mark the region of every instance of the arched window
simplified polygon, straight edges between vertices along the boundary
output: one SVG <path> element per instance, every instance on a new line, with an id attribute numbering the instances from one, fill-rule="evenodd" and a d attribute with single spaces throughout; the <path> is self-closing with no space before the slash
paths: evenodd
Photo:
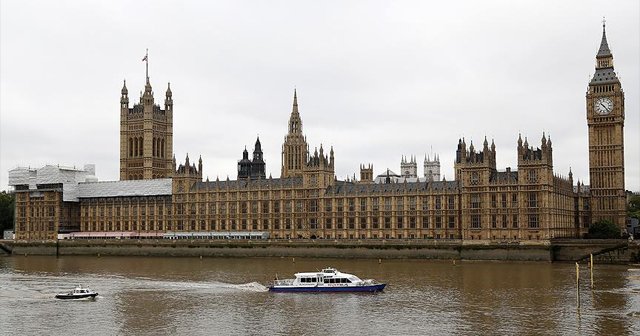
<path id="1" fill-rule="evenodd" d="M 152 149 L 152 153 L 153 157 L 156 157 L 156 138 L 154 137 L 152 141 L 153 141 Z"/>
<path id="2" fill-rule="evenodd" d="M 138 155 L 138 138 L 136 137 L 133 142 L 134 146 L 134 156 L 137 157 Z"/>
<path id="3" fill-rule="evenodd" d="M 138 148 L 139 154 L 139 156 L 143 156 L 143 138 L 141 137 L 140 136 L 138 142 L 139 150 Z"/>
<path id="4" fill-rule="evenodd" d="M 133 139 L 131 138 L 129 138 L 129 157 L 132 157 L 133 155 Z"/>
<path id="5" fill-rule="evenodd" d="M 161 141 L 161 157 L 164 158 L 165 156 L 165 141 L 163 138 Z"/>

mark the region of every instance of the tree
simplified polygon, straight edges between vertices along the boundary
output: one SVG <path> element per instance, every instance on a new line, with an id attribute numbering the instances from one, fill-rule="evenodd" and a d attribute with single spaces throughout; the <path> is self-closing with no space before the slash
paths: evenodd
<path id="1" fill-rule="evenodd" d="M 640 219 L 640 195 L 634 195 L 630 197 L 627 209 L 627 216 L 635 218 Z"/>
<path id="2" fill-rule="evenodd" d="M 2 231 L 12 229 L 14 225 L 14 221 L 15 195 L 7 193 L 5 190 L 0 193 L 0 237 Z"/>
<path id="3" fill-rule="evenodd" d="M 617 239 L 621 238 L 620 228 L 612 222 L 608 220 L 601 220 L 590 225 L 588 233 L 588 238 L 597 239 Z"/>

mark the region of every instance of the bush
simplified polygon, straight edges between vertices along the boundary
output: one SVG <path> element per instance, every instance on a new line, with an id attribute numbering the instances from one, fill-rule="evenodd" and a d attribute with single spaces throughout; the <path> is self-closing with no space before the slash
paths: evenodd
<path id="1" fill-rule="evenodd" d="M 5 230 L 12 230 L 14 225 L 13 226 L 14 218 L 14 208 L 15 198 L 14 194 L 10 194 L 3 190 L 0 194 L 0 240 L 2 237 L 2 232 Z"/>
<path id="2" fill-rule="evenodd" d="M 595 239 L 617 239 L 621 238 L 621 233 L 620 229 L 617 225 L 612 222 L 608 220 L 601 220 L 590 225 L 588 233 L 588 238 Z"/>

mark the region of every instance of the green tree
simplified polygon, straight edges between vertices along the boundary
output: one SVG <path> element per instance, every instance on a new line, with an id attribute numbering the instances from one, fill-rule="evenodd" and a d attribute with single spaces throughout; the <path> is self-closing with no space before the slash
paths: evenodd
<path id="1" fill-rule="evenodd" d="M 617 239 L 621 238 L 620 228 L 612 222 L 608 220 L 601 220 L 590 225 L 588 233 L 588 237 L 594 239 Z"/>
<path id="2" fill-rule="evenodd" d="M 640 195 L 634 195 L 630 197 L 630 198 L 627 209 L 627 213 L 629 217 L 640 219 Z"/>
<path id="3" fill-rule="evenodd" d="M 0 193 L 0 238 L 2 234 L 2 231 L 6 230 L 13 229 L 14 223 L 14 213 L 15 195 L 7 193 L 5 190 Z"/>

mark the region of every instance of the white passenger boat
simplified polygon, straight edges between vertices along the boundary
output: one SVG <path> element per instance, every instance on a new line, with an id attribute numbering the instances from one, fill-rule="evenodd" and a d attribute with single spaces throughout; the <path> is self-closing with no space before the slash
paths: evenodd
<path id="1" fill-rule="evenodd" d="M 273 292 L 376 292 L 381 291 L 385 288 L 386 284 L 377 282 L 376 280 L 370 279 L 363 280 L 356 276 L 351 274 L 341 272 L 334 268 L 329 267 L 317 272 L 312 272 L 296 273 L 294 279 L 274 280 L 272 285 L 268 289 Z"/>
<path id="2" fill-rule="evenodd" d="M 71 291 L 67 293 L 64 293 L 58 294 L 54 298 L 61 299 L 95 299 L 95 298 L 98 294 L 99 293 L 95 292 L 88 288 L 83 288 L 82 286 L 78 286 Z"/>

